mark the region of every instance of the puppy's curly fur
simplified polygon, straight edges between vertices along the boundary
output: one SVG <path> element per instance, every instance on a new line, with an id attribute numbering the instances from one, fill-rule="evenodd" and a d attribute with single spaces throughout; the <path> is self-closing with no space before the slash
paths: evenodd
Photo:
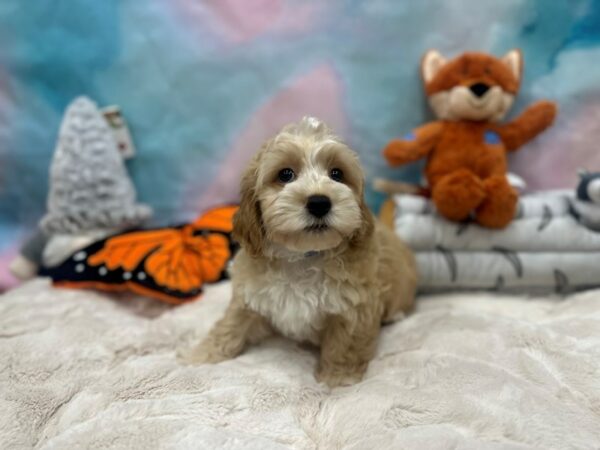
<path id="1" fill-rule="evenodd" d="M 242 179 L 240 208 L 234 219 L 234 236 L 242 244 L 232 266 L 232 300 L 225 314 L 200 345 L 184 357 L 191 363 L 214 363 L 237 356 L 248 346 L 276 333 L 301 342 L 308 342 L 321 347 L 321 355 L 316 377 L 331 386 L 350 384 L 361 379 L 374 353 L 381 323 L 396 319 L 413 305 L 417 278 L 414 258 L 405 245 L 389 230 L 375 221 L 364 200 L 364 176 L 356 155 L 321 122 L 313 118 L 305 118 L 298 123 L 290 125 L 266 143 L 250 163 Z M 312 214 L 308 204 L 315 195 L 329 198 L 329 208 Z"/>

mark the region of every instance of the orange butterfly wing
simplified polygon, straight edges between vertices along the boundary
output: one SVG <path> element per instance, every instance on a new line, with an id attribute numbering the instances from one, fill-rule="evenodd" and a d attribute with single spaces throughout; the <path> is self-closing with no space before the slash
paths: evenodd
<path id="1" fill-rule="evenodd" d="M 185 291 L 198 286 L 205 282 L 212 282 L 218 280 L 230 256 L 229 241 L 225 236 L 218 234 L 211 234 L 207 236 L 192 236 L 190 227 L 183 230 L 180 244 L 171 243 L 148 257 L 145 266 L 147 273 L 152 276 L 157 284 L 171 288 Z"/>
<path id="2" fill-rule="evenodd" d="M 208 229 L 228 233 L 232 231 L 233 225 L 233 217 L 239 206 L 226 206 L 224 207 L 218 207 L 208 211 L 200 216 L 192 225 L 195 229 Z"/>
<path id="3" fill-rule="evenodd" d="M 151 252 L 163 246 L 172 245 L 178 242 L 180 231 L 176 229 L 161 229 L 155 230 L 133 232 L 120 235 L 107 239 L 103 248 L 93 255 L 88 258 L 88 264 L 95 266 L 104 264 L 109 270 L 114 270 L 120 268 L 126 271 L 131 271 Z"/>
<path id="4" fill-rule="evenodd" d="M 134 232 L 108 239 L 103 249 L 88 258 L 88 264 L 95 266 L 103 264 L 110 270 L 121 269 L 127 271 L 132 271 L 145 259 L 144 268 L 146 275 L 152 278 L 157 285 L 167 289 L 188 292 L 199 288 L 205 282 L 217 281 L 230 257 L 229 241 L 224 235 L 216 234 L 193 236 L 193 227 L 188 225 L 180 229 L 168 229 Z"/>

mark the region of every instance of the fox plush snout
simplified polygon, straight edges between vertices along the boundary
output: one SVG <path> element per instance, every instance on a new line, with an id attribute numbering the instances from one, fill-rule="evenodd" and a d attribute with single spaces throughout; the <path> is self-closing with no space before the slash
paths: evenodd
<path id="1" fill-rule="evenodd" d="M 522 56 L 520 50 L 512 50 L 500 59 L 483 53 L 467 52 L 448 62 L 437 50 L 431 50 L 424 55 L 421 65 L 421 71 L 427 96 L 431 106 L 438 118 L 446 120 L 483 120 L 498 121 L 504 117 L 512 105 L 520 84 L 522 69 Z"/>

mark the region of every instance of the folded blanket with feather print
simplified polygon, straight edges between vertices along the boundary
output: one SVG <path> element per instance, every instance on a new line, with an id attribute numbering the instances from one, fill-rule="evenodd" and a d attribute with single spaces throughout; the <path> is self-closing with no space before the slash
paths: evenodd
<path id="1" fill-rule="evenodd" d="M 401 214 L 396 218 L 396 232 L 416 251 L 424 251 L 433 250 L 440 246 L 453 250 L 466 251 L 486 251 L 499 247 L 521 252 L 596 252 L 600 252 L 600 233 L 585 228 L 572 216 L 547 216 L 527 218 L 516 220 L 505 229 L 495 230 L 481 227 L 471 222 L 459 223 L 451 222 L 436 215 Z"/>
<path id="2" fill-rule="evenodd" d="M 486 252 L 458 252 L 440 247 L 436 250 L 417 252 L 416 257 L 420 272 L 421 287 L 428 292 L 461 289 L 510 291 L 545 292 L 552 291 L 561 294 L 581 289 L 594 287 L 600 285 L 600 254 L 593 252 L 566 252 L 554 253 L 532 252 L 515 252 L 500 248 Z"/>
<path id="3" fill-rule="evenodd" d="M 520 199 L 519 212 L 514 221 L 505 229 L 497 230 L 483 228 L 471 222 L 457 223 L 448 221 L 437 214 L 433 205 L 427 198 L 407 195 L 393 197 L 394 213 L 394 227 L 397 233 L 415 252 L 420 272 L 420 289 L 427 292 L 449 290 L 482 289 L 535 292 L 554 292 L 563 293 L 600 285 L 600 233 L 586 228 L 571 211 L 572 194 L 566 191 L 551 191 L 524 196 Z"/>

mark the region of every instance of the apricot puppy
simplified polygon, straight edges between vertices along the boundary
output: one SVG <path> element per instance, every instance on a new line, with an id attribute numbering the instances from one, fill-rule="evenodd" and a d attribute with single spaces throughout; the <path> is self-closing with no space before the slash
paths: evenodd
<path id="1" fill-rule="evenodd" d="M 231 270 L 233 295 L 225 315 L 214 327 L 200 345 L 183 357 L 190 363 L 216 363 L 239 355 L 248 344 L 255 344 L 275 333 L 297 341 L 311 343 L 322 348 L 316 377 L 331 387 L 360 381 L 373 355 L 382 322 L 394 320 L 413 305 L 417 278 L 414 259 L 407 247 L 389 230 L 375 221 L 363 198 L 364 176 L 356 154 L 334 135 L 325 124 L 313 118 L 304 118 L 298 123 L 289 125 L 263 146 L 250 163 L 241 181 L 241 206 L 234 219 L 234 237 L 242 244 Z"/>

